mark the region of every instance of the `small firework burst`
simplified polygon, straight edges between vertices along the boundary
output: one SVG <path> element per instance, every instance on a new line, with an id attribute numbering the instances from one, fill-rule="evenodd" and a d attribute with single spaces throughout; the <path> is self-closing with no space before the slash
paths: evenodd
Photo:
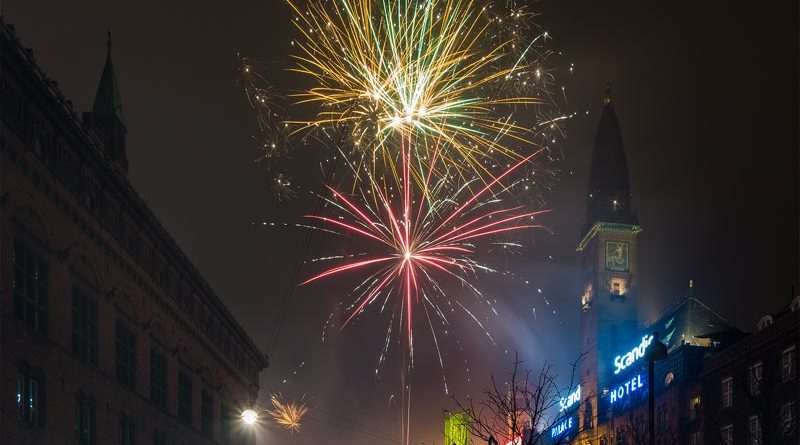
<path id="1" fill-rule="evenodd" d="M 266 410 L 276 423 L 292 432 L 299 432 L 300 426 L 300 422 L 309 409 L 302 399 L 299 401 L 285 401 L 280 393 L 271 394 L 270 400 L 273 408 Z"/>

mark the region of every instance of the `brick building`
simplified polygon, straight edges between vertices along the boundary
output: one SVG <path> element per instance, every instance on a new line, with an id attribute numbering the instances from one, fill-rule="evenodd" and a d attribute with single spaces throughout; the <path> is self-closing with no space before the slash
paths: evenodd
<path id="1" fill-rule="evenodd" d="M 798 421 L 798 403 L 800 399 L 800 377 L 798 373 L 798 351 L 800 347 L 800 297 L 796 297 L 789 307 L 777 313 L 762 317 L 755 332 L 711 356 L 705 363 L 702 377 L 703 395 L 705 402 L 706 443 L 727 445 L 738 444 L 800 444 Z"/>
<path id="2" fill-rule="evenodd" d="M 269 363 L 132 187 L 127 178 L 126 128 L 109 49 L 92 111 L 79 117 L 54 83 L 37 66 L 32 52 L 21 44 L 10 25 L 0 22 L 0 230 L 0 435 L 3 443 L 36 444 L 254 444 L 254 435 L 239 426 L 238 412 L 251 405 L 258 390 L 259 374 Z"/>

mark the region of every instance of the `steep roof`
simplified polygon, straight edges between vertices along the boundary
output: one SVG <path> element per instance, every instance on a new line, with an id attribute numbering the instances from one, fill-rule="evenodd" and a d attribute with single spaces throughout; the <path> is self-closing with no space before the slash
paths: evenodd
<path id="1" fill-rule="evenodd" d="M 107 115 L 116 116 L 123 125 L 126 123 L 122 111 L 122 105 L 119 93 L 111 56 L 111 39 L 109 31 L 107 46 L 108 50 L 105 65 L 101 77 L 93 107 L 92 113 L 96 115 Z"/>
<path id="2" fill-rule="evenodd" d="M 696 346 L 710 346 L 710 334 L 732 330 L 730 324 L 714 311 L 693 296 L 689 295 L 668 311 L 657 321 L 647 328 L 648 332 L 659 331 L 659 339 L 666 345 L 668 350 L 685 343 Z"/>
<path id="3" fill-rule="evenodd" d="M 594 144 L 587 197 L 586 230 L 598 222 L 629 224 L 637 224 L 636 218 L 632 208 L 632 198 L 630 188 L 627 162 L 617 116 L 613 107 L 609 88 L 606 96 Z"/>

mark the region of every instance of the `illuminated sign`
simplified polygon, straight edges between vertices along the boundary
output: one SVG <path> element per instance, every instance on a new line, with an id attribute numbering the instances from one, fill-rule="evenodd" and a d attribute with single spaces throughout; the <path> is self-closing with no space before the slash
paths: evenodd
<path id="1" fill-rule="evenodd" d="M 623 355 L 619 355 L 614 358 L 614 365 L 616 368 L 613 374 L 618 374 L 619 372 L 633 364 L 636 361 L 643 357 L 646 349 L 653 340 L 653 335 L 645 335 L 642 339 L 641 343 L 630 351 Z"/>
<path id="2" fill-rule="evenodd" d="M 580 401 L 580 384 L 576 389 L 566 397 L 562 397 L 559 401 L 560 411 L 564 411 Z"/>
<path id="3" fill-rule="evenodd" d="M 551 437 L 555 438 L 563 434 L 573 428 L 573 426 L 577 423 L 573 421 L 573 417 L 568 417 L 570 418 L 565 419 L 554 426 L 551 430 Z"/>
<path id="4" fill-rule="evenodd" d="M 629 380 L 627 380 L 616 388 L 611 390 L 610 395 L 610 403 L 612 404 L 626 397 L 630 394 L 634 392 L 643 387 L 642 379 L 642 375 L 638 374 Z"/>

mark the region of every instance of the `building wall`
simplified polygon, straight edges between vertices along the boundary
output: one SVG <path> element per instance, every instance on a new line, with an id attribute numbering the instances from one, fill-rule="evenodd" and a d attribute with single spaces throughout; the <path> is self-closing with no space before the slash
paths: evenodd
<path id="1" fill-rule="evenodd" d="M 95 410 L 94 444 L 119 443 L 119 419 L 131 418 L 138 443 L 150 443 L 153 432 L 163 432 L 168 444 L 221 442 L 221 409 L 224 402 L 235 412 L 250 404 L 258 387 L 258 372 L 266 366 L 266 361 L 126 181 L 124 173 L 110 164 L 103 154 L 97 139 L 80 125 L 68 103 L 36 66 L 4 23 L 0 76 L 0 211 L 0 435 L 14 443 L 48 444 L 75 443 L 76 397 L 92 402 Z M 15 291 L 23 284 L 14 274 L 15 243 L 25 248 L 47 265 L 46 311 L 41 330 L 30 328 L 15 311 Z M 97 364 L 85 363 L 73 350 L 73 290 L 77 286 L 97 305 Z M 116 379 L 116 323 L 123 323 L 136 337 L 136 374 L 134 388 L 126 388 Z M 39 425 L 30 425 L 18 418 L 17 375 L 37 375 L 43 385 Z M 167 359 L 167 403 L 163 409 L 150 401 L 150 349 L 159 350 Z M 191 377 L 192 422 L 178 421 L 178 373 L 181 368 Z M 201 433 L 201 390 L 212 394 L 212 435 Z M 253 443 L 253 436 L 241 433 L 240 443 Z"/>
<path id="2" fill-rule="evenodd" d="M 798 362 L 797 356 L 800 345 L 800 309 L 781 316 L 773 324 L 716 354 L 706 362 L 702 382 L 704 388 L 706 437 L 709 444 L 721 443 L 721 428 L 732 425 L 734 444 L 748 444 L 752 436 L 749 431 L 748 423 L 751 417 L 756 416 L 760 418 L 764 444 L 798 444 L 798 403 L 800 399 L 800 377 L 797 370 Z M 761 388 L 756 394 L 750 391 L 750 368 L 757 363 L 762 363 L 762 379 L 757 379 Z M 794 428 L 785 435 L 781 407 L 793 403 Z M 782 360 L 784 352 L 794 351 L 791 365 L 794 369 L 794 377 L 784 380 L 782 373 Z M 722 381 L 731 378 L 732 388 L 732 403 L 727 408 L 722 403 Z"/>

